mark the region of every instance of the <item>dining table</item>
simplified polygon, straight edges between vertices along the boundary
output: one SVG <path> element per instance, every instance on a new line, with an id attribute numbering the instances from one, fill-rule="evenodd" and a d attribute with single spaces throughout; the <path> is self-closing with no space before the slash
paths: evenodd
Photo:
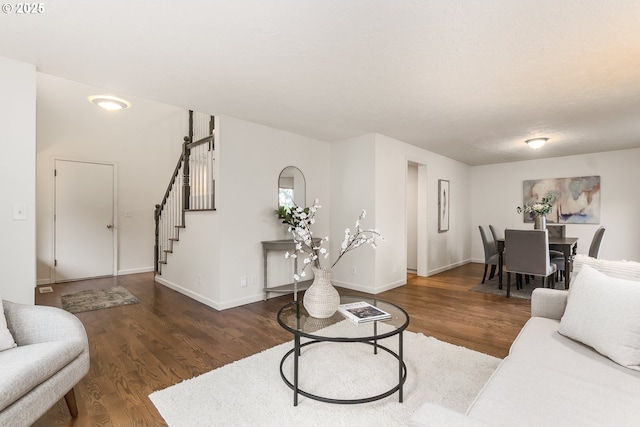
<path id="1" fill-rule="evenodd" d="M 565 265 L 564 273 L 565 275 L 565 289 L 569 288 L 571 277 L 571 266 L 573 258 L 577 252 L 578 237 L 549 237 L 549 249 L 558 251 L 564 253 Z M 499 268 L 498 266 L 499 274 L 499 287 L 502 288 L 503 278 L 503 261 L 505 246 L 505 238 L 499 238 L 495 240 L 499 256 Z"/>

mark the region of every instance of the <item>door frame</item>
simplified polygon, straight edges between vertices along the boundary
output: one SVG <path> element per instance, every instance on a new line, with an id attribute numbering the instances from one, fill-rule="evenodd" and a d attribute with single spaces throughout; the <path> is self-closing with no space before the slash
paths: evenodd
<path id="1" fill-rule="evenodd" d="M 112 215 L 114 232 L 112 233 L 113 237 L 113 275 L 107 277 L 118 276 L 118 236 L 119 232 L 118 223 L 118 218 L 117 214 L 118 210 L 117 204 L 118 200 L 118 168 L 117 163 L 105 161 L 90 160 L 66 157 L 52 156 L 50 164 L 51 168 L 50 172 L 52 177 L 55 173 L 56 161 L 63 161 L 93 164 L 108 165 L 113 167 L 113 210 Z M 58 279 L 56 275 L 55 258 L 56 260 L 56 225 L 55 221 L 56 207 L 56 180 L 53 176 L 52 183 L 52 202 L 51 204 L 52 210 L 50 218 L 51 222 L 52 237 L 51 242 L 52 246 L 51 249 L 50 272 L 51 283 L 58 283 Z"/>
<path id="2" fill-rule="evenodd" d="M 417 260 L 417 275 L 421 277 L 429 277 L 428 260 L 428 178 L 428 165 L 422 161 L 408 156 L 405 159 L 405 194 L 407 190 L 408 172 L 408 168 L 410 163 L 417 167 L 417 199 L 416 203 L 417 215 L 417 240 L 416 244 Z M 405 258 L 408 256 L 407 245 L 408 239 L 407 235 L 408 231 L 408 223 L 407 218 L 408 206 L 405 195 L 405 236 L 404 235 Z"/>

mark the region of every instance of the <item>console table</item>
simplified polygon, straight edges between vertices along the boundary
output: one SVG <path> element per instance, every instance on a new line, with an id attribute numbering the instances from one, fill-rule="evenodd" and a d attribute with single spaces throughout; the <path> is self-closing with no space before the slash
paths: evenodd
<path id="1" fill-rule="evenodd" d="M 289 283 L 284 285 L 268 287 L 268 251 L 289 251 L 290 253 L 294 253 L 296 249 L 296 245 L 292 238 L 284 240 L 262 241 L 263 255 L 264 280 L 263 285 L 264 295 L 263 299 L 266 300 L 269 292 L 290 293 L 294 292 L 294 283 Z M 306 290 L 311 284 L 313 280 L 308 280 L 304 281 L 298 282 L 298 290 Z M 294 271 L 297 271 L 297 258 L 294 258 Z M 319 244 L 321 239 L 317 238 L 313 240 L 314 244 Z"/>

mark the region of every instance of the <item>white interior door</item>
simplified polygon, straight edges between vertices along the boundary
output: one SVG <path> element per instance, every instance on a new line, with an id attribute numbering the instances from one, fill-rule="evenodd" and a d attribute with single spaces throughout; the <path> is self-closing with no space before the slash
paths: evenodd
<path id="1" fill-rule="evenodd" d="M 55 160 L 54 247 L 54 277 L 57 282 L 93 277 L 114 275 L 114 165 L 61 160 Z"/>

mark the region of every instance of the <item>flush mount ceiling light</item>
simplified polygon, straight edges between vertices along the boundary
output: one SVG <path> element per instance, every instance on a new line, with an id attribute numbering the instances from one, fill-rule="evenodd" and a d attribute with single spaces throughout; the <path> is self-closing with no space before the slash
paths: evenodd
<path id="1" fill-rule="evenodd" d="M 536 149 L 540 148 L 547 142 L 549 138 L 533 138 L 535 139 L 530 139 L 525 141 L 526 144 L 530 147 L 534 149 Z"/>
<path id="2" fill-rule="evenodd" d="M 103 108 L 112 111 L 125 109 L 130 107 L 131 103 L 128 101 L 114 96 L 108 95 L 94 95 L 88 97 L 88 101 Z"/>

